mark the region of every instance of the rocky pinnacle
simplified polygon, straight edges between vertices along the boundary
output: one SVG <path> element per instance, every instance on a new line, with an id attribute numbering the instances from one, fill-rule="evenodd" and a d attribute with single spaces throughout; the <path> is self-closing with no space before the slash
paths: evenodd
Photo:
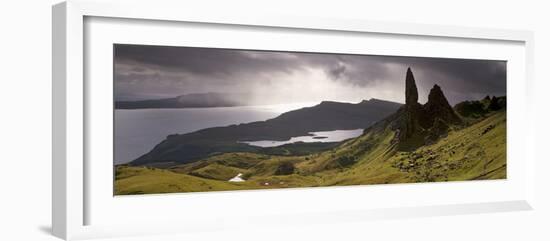
<path id="1" fill-rule="evenodd" d="M 405 90 L 406 100 L 406 105 L 417 103 L 418 99 L 418 93 L 413 74 L 410 68 L 410 66 L 407 70 L 406 77 L 406 86 Z"/>
<path id="2" fill-rule="evenodd" d="M 409 67 L 406 74 L 405 93 L 406 103 L 402 113 L 402 120 L 399 134 L 400 144 L 404 149 L 411 149 L 425 144 L 425 142 L 431 142 L 438 139 L 440 136 L 445 135 L 449 128 L 449 124 L 461 124 L 462 120 L 454 111 L 448 102 L 440 86 L 434 85 L 429 94 L 427 103 L 423 105 L 418 103 L 418 91 L 412 71 Z"/>
<path id="3" fill-rule="evenodd" d="M 431 127 L 435 122 L 437 118 L 449 124 L 459 124 L 462 122 L 449 103 L 439 85 L 435 84 L 430 91 L 428 98 L 428 102 L 424 106 L 424 110 L 426 119 L 426 123 L 423 123 L 425 127 Z"/>

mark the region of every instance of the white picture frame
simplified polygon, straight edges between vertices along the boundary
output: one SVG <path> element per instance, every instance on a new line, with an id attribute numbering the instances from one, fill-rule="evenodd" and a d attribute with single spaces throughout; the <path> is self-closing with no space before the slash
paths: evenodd
<path id="1" fill-rule="evenodd" d="M 254 225 L 289 225 L 302 222 L 318 223 L 376 219 L 522 210 L 532 210 L 534 201 L 534 170 L 536 159 L 534 152 L 534 130 L 530 124 L 532 83 L 533 65 L 533 35 L 530 31 L 507 30 L 401 23 L 363 21 L 348 19 L 327 19 L 269 15 L 233 15 L 229 12 L 225 15 L 209 15 L 205 9 L 194 9 L 187 3 L 176 1 L 97 1 L 72 0 L 53 6 L 52 20 L 53 28 L 53 114 L 52 223 L 54 235 L 64 239 L 77 239 L 131 235 L 188 232 L 231 227 L 239 224 L 239 220 L 253 220 Z M 499 43 L 512 46 L 509 58 L 517 58 L 517 71 L 509 84 L 509 93 L 516 97 L 509 100 L 512 111 L 509 117 L 515 119 L 508 125 L 512 136 L 521 131 L 521 139 L 516 141 L 517 145 L 508 145 L 510 158 L 518 160 L 507 168 L 518 173 L 504 182 L 437 183 L 426 185 L 378 185 L 355 187 L 259 191 L 164 195 L 154 195 L 143 197 L 114 198 L 105 196 L 97 198 L 94 174 L 87 174 L 90 169 L 99 168 L 101 173 L 106 174 L 113 172 L 90 162 L 90 129 L 95 118 L 108 118 L 101 115 L 91 115 L 90 99 L 98 92 L 89 93 L 89 88 L 102 88 L 86 82 L 86 68 L 96 68 L 87 62 L 86 37 L 86 20 L 96 18 L 112 18 L 127 21 L 156 22 L 150 28 L 165 23 L 224 25 L 224 29 L 252 27 L 257 30 L 274 29 L 281 31 L 299 30 L 303 32 L 316 31 L 320 34 L 343 34 L 347 33 L 388 35 L 397 38 L 416 37 L 431 40 L 457 40 L 454 42 L 482 42 L 487 46 Z M 503 190 L 487 194 L 488 198 L 470 196 L 463 199 L 454 199 L 451 194 L 446 200 L 423 202 L 419 199 L 408 202 L 391 202 L 375 204 L 368 208 L 361 208 L 359 201 L 351 202 L 347 208 L 340 209 L 328 206 L 306 205 L 305 201 L 317 198 L 322 199 L 329 196 L 355 198 L 366 193 L 383 197 L 396 192 L 413 195 L 424 193 L 429 196 L 445 193 L 449 186 L 466 195 L 471 189 L 481 193 L 487 190 Z M 288 203 L 264 212 L 256 210 L 252 204 L 250 212 L 242 215 L 216 208 L 215 200 L 226 200 L 228 205 L 242 205 L 243 200 L 254 200 L 258 202 L 269 202 L 283 196 L 294 196 L 305 202 L 295 204 L 303 209 L 286 211 Z M 148 223 L 135 226 L 144 221 L 139 217 L 122 217 L 138 207 L 146 208 L 155 204 L 161 204 L 173 212 L 163 212 L 162 217 L 150 212 L 143 212 L 139 214 L 155 221 L 155 226 Z M 199 212 L 190 212 L 186 214 L 197 218 L 191 223 L 180 217 L 177 207 L 183 203 L 203 212 L 219 211 L 215 220 L 199 218 Z M 105 220 L 108 215 L 113 215 L 111 223 Z M 238 221 L 234 223 L 227 223 L 229 219 Z M 92 30 L 91 34 L 103 32 Z M 90 220 L 95 215 L 98 221 Z"/>

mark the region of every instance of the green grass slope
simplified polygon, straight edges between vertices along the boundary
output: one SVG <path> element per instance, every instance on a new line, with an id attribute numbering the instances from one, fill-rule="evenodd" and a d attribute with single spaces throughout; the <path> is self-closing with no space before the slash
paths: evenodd
<path id="1" fill-rule="evenodd" d="M 230 190 L 251 189 L 253 187 L 244 183 L 233 183 L 202 178 L 184 174 L 177 173 L 167 170 L 153 168 L 121 166 L 116 169 L 117 174 L 114 187 L 115 195 L 146 194 L 157 193 L 192 192 L 220 190 Z"/>
<path id="2" fill-rule="evenodd" d="M 327 185 L 377 184 L 384 183 L 433 182 L 442 181 L 457 181 L 487 179 L 506 179 L 506 112 L 497 112 L 486 119 L 469 127 L 456 131 L 451 131 L 448 136 L 433 144 L 424 146 L 410 152 L 394 152 L 388 155 L 380 154 L 366 156 L 357 166 L 336 174 Z"/>
<path id="3" fill-rule="evenodd" d="M 396 134 L 389 126 L 376 125 L 366 131 L 362 136 L 346 141 L 331 149 L 317 153 L 297 156 L 275 155 L 241 152 L 216 155 L 194 163 L 181 165 L 167 169 L 121 166 L 116 168 L 115 194 L 134 194 L 233 190 L 279 188 L 398 183 L 506 179 L 506 111 L 489 112 L 483 119 L 467 127 L 450 131 L 448 135 L 429 145 L 423 146 L 413 151 L 397 151 L 395 138 Z M 241 172 L 246 181 L 237 183 L 227 181 Z"/>

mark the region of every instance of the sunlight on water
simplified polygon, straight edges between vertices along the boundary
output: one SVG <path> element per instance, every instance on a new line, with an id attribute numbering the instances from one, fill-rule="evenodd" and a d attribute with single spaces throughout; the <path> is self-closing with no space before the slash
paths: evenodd
<path id="1" fill-rule="evenodd" d="M 307 107 L 311 107 L 319 104 L 319 102 L 301 102 L 299 103 L 280 104 L 270 105 L 252 106 L 260 110 L 282 114 L 282 113 Z"/>
<path id="2" fill-rule="evenodd" d="M 356 129 L 354 130 L 338 130 L 332 131 L 310 132 L 308 136 L 303 136 L 293 137 L 286 141 L 279 141 L 267 140 L 246 142 L 244 141 L 241 143 L 246 143 L 253 146 L 266 147 L 273 147 L 288 144 L 300 142 L 312 143 L 313 142 L 338 142 L 359 136 L 363 133 L 363 129 Z"/>
<path id="3" fill-rule="evenodd" d="M 300 103 L 254 106 L 224 107 L 202 108 L 164 109 L 115 110 L 115 163 L 118 164 L 126 163 L 135 159 L 149 151 L 157 144 L 164 140 L 168 135 L 175 134 L 183 134 L 192 132 L 207 128 L 232 125 L 257 121 L 264 121 L 268 119 L 274 118 L 285 112 L 319 104 L 315 102 L 311 103 Z"/>

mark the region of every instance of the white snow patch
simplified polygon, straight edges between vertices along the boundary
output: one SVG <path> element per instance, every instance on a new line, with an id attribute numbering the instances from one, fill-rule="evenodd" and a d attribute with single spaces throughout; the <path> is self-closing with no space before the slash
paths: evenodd
<path id="1" fill-rule="evenodd" d="M 239 173 L 238 175 L 230 179 L 229 182 L 244 182 L 245 180 L 241 178 L 242 174 L 243 173 Z"/>

